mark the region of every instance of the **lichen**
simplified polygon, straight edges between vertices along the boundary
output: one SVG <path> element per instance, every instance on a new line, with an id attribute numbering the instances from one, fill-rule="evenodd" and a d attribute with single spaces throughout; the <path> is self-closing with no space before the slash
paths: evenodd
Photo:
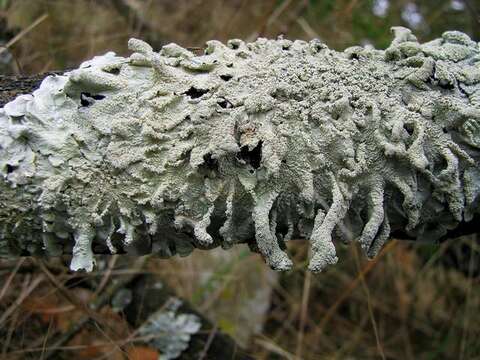
<path id="1" fill-rule="evenodd" d="M 0 255 L 73 253 L 71 269 L 93 269 L 93 252 L 157 253 L 161 256 L 187 255 L 195 248 L 230 247 L 239 242 L 249 242 L 273 269 L 288 270 L 293 264 L 283 249 L 287 240 L 294 238 L 310 238 L 312 253 L 309 268 L 316 272 L 337 261 L 333 239 L 359 242 L 369 257 L 374 257 L 393 231 L 400 229 L 417 240 L 435 241 L 464 221 L 470 221 L 479 210 L 480 176 L 480 46 L 460 32 L 445 32 L 441 38 L 421 45 L 408 29 L 395 27 L 393 43 L 385 50 L 355 47 L 337 53 L 315 39 L 309 42 L 259 38 L 253 44 L 231 39 L 226 45 L 214 40 L 206 43 L 205 54 L 199 56 L 173 43 L 156 52 L 142 40 L 131 39 L 128 46 L 134 53 L 125 59 L 110 52 L 86 62 L 77 69 L 58 76 L 48 76 L 33 94 L 20 96 L 0 110 Z"/>
<path id="2" fill-rule="evenodd" d="M 138 329 L 138 333 L 143 337 L 147 339 L 146 342 L 150 344 L 160 351 L 159 360 L 165 360 L 176 359 L 188 348 L 191 337 L 199 331 L 202 325 L 200 318 L 196 314 L 178 313 L 179 309 L 182 304 L 181 300 L 174 298 L 170 298 L 166 306 L 150 316 L 145 323 Z"/>

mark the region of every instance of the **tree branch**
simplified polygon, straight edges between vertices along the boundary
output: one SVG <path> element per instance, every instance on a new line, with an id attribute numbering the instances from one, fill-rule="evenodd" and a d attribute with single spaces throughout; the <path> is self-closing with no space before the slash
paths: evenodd
<path id="1" fill-rule="evenodd" d="M 127 59 L 111 53 L 98 57 L 65 74 L 47 77 L 35 94 L 18 97 L 0 110 L 0 254 L 5 256 L 73 253 L 72 269 L 92 269 L 94 253 L 156 253 L 162 256 L 187 255 L 195 248 L 229 247 L 243 241 L 262 254 L 270 267 L 283 271 L 292 265 L 282 248 L 289 239 L 310 239 L 312 247 L 311 271 L 320 271 L 337 260 L 332 240 L 359 241 L 368 256 L 374 257 L 390 236 L 431 242 L 478 231 L 480 179 L 480 78 L 478 45 L 461 32 L 447 32 L 439 39 L 421 45 L 407 28 L 394 28 L 395 39 L 386 51 L 355 47 L 337 53 L 315 39 L 311 42 L 259 39 L 252 44 L 232 39 L 226 46 L 216 41 L 208 42 L 204 55 L 198 56 L 175 44 L 165 45 L 159 53 L 140 40 L 130 39 L 129 46 L 134 53 Z M 0 81 L 2 100 L 37 86 L 39 78 Z"/>

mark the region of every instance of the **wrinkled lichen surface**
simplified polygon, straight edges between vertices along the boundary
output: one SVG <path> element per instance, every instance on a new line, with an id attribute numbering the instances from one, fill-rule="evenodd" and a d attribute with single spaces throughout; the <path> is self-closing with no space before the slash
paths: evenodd
<path id="1" fill-rule="evenodd" d="M 201 57 L 173 43 L 156 52 L 141 40 L 131 39 L 128 47 L 134 52 L 128 59 L 108 53 L 81 64 L 80 68 L 59 76 L 49 76 L 32 95 L 22 95 L 0 109 L 0 254 L 4 256 L 73 253 L 71 269 L 93 269 L 93 252 L 157 253 L 164 257 L 189 254 L 194 248 L 229 247 L 239 242 L 249 242 L 273 269 L 288 269 L 293 265 L 283 249 L 286 240 L 306 237 L 311 243 L 310 269 L 316 272 L 337 261 L 333 239 L 358 241 L 369 256 L 374 256 L 396 228 L 419 240 L 435 241 L 462 221 L 470 221 L 479 210 L 480 174 L 480 46 L 461 32 L 446 32 L 441 38 L 421 45 L 407 28 L 393 28 L 394 40 L 387 50 L 355 47 L 337 53 L 318 41 L 260 40 L 250 43 L 232 39 L 225 45 L 217 41 L 209 41 Z"/>

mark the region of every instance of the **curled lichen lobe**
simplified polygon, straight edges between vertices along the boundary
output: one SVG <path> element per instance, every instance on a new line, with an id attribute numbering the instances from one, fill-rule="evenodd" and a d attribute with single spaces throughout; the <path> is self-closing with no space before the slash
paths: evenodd
<path id="1" fill-rule="evenodd" d="M 140 39 L 128 41 L 133 54 L 126 59 L 109 53 L 81 64 L 80 68 L 60 76 L 48 77 L 33 95 L 20 96 L 0 111 L 0 166 L 2 202 L 13 196 L 21 201 L 0 211 L 0 241 L 5 239 L 11 247 L 32 253 L 36 237 L 48 253 L 58 253 L 70 248 L 74 255 L 72 269 L 92 269 L 94 247 L 111 251 L 156 252 L 163 256 L 188 254 L 194 247 L 207 248 L 253 241 L 271 268 L 288 269 L 292 264 L 282 249 L 289 238 L 309 238 L 312 243 L 311 270 L 318 271 L 337 261 L 332 239 L 357 240 L 370 257 L 375 255 L 393 231 L 401 228 L 411 237 L 435 241 L 462 221 L 469 221 L 478 210 L 480 125 L 479 45 L 460 32 L 447 32 L 439 39 L 421 45 L 407 28 L 394 28 L 395 38 L 389 48 L 383 51 L 356 46 L 339 53 L 318 42 L 259 39 L 251 44 L 232 39 L 225 45 L 217 41 L 209 41 L 201 57 L 173 43 L 156 52 Z"/>

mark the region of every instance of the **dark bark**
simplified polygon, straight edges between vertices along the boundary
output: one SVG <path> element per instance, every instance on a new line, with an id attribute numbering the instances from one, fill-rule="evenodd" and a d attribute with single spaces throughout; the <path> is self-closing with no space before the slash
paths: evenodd
<path id="1" fill-rule="evenodd" d="M 27 94 L 32 92 L 39 87 L 42 80 L 47 76 L 62 73 L 60 72 L 49 72 L 41 74 L 28 76 L 0 76 L 0 107 L 2 107 L 7 103 L 12 100 L 17 96 L 23 94 Z"/>

